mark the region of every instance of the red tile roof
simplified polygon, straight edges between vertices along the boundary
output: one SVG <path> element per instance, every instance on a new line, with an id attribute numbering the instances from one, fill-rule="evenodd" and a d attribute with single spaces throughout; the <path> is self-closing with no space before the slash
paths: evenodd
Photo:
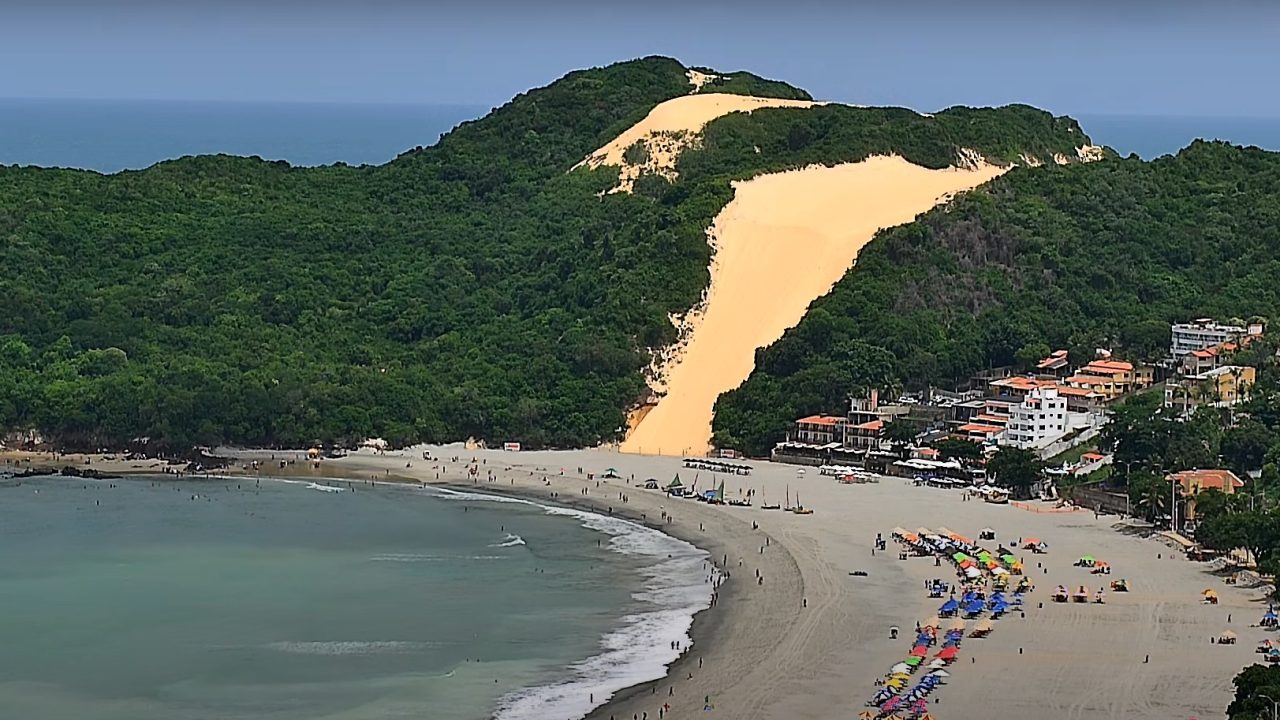
<path id="1" fill-rule="evenodd" d="M 807 417 L 795 421 L 801 423 L 823 425 L 834 426 L 844 418 L 836 416 L 815 415 Z"/>
<path id="2" fill-rule="evenodd" d="M 967 433 L 971 432 L 986 433 L 997 433 L 1003 431 L 1004 427 L 975 423 L 969 423 L 959 427 L 958 431 Z"/>
<path id="3" fill-rule="evenodd" d="M 878 431 L 883 429 L 884 423 L 880 420 L 875 420 L 854 426 L 855 428 L 869 430 L 874 430 Z"/>
<path id="4" fill-rule="evenodd" d="M 1193 470 L 1176 473 L 1169 476 L 1169 480 L 1180 482 L 1185 490 L 1198 492 L 1210 489 L 1216 489 L 1230 494 L 1236 489 L 1243 487 L 1244 483 L 1233 472 L 1223 469 L 1206 469 L 1204 470 Z"/>

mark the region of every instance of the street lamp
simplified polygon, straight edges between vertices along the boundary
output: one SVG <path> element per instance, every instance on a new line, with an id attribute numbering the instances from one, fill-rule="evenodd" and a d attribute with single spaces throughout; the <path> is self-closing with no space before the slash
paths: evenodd
<path id="1" fill-rule="evenodd" d="M 1266 699 L 1272 703 L 1272 720 L 1280 720 L 1280 701 L 1278 701 L 1266 694 L 1259 693 L 1257 697 Z"/>

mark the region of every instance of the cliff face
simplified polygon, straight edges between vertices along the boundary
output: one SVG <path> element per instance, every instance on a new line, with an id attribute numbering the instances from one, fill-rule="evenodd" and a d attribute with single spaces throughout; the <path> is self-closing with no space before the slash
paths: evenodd
<path id="1" fill-rule="evenodd" d="M 294 446 L 378 436 L 397 443 L 462 439 L 519 440 L 530 446 L 587 445 L 618 438 L 628 409 L 647 396 L 646 367 L 682 339 L 674 322 L 699 306 L 711 280 L 707 230 L 734 197 L 734 182 L 814 164 L 837 165 L 892 154 L 925 168 L 1033 158 L 1072 157 L 1088 142 L 1074 122 L 1025 107 L 946 110 L 930 118 L 906 110 L 814 105 L 803 91 L 745 73 L 721 73 L 655 57 L 570 74 L 383 166 L 305 168 L 229 156 L 191 157 L 112 176 L 76 171 L 0 168 L 0 264 L 21 270 L 0 277 L 7 310 L 0 314 L 0 428 L 37 431 L 56 441 L 87 446 L 122 445 L 140 436 L 173 446 L 221 442 Z M 612 193 L 628 160 L 581 163 L 671 101 L 702 103 L 735 94 L 755 111 L 706 116 L 660 171 L 637 162 L 630 193 Z"/>

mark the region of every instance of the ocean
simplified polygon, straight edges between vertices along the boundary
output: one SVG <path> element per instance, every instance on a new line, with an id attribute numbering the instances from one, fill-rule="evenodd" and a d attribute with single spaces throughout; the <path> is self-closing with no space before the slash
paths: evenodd
<path id="1" fill-rule="evenodd" d="M 1254 145 L 1267 150 L 1280 151 L 1280 118 L 1192 116 L 1166 116 L 1073 114 L 1096 144 L 1110 146 L 1123 156 L 1135 153 L 1141 158 L 1149 160 L 1163 155 L 1175 153 L 1196 139 L 1223 140 L 1239 145 Z"/>
<path id="2" fill-rule="evenodd" d="M 349 485 L 344 481 L 126 479 L 111 481 L 50 477 L 0 481 L 0 613 L 5 631 L 0 647 L 0 717 L 28 720 L 261 720 L 386 720 L 397 718 L 533 720 L 580 717 L 619 689 L 663 675 L 674 639 L 686 641 L 693 613 L 708 605 L 710 590 L 704 581 L 705 553 L 682 541 L 619 519 L 512 499 L 411 487 Z"/>
<path id="3" fill-rule="evenodd" d="M 412 147 L 430 145 L 460 122 L 481 117 L 489 108 L 469 105 L 379 105 L 304 103 L 0 99 L 0 164 L 89 169 L 107 173 L 144 168 L 160 161 L 190 155 L 222 153 L 289 161 L 292 165 L 311 166 L 344 162 L 351 165 L 384 163 Z"/>
<path id="4" fill-rule="evenodd" d="M 310 166 L 344 162 L 348 164 L 380 164 L 413 147 L 433 144 L 441 135 L 463 121 L 483 116 L 489 108 L 470 105 L 363 105 L 353 104 L 0 99 L 0 164 L 83 168 L 106 172 L 144 168 L 159 161 L 194 154 L 225 153 L 285 160 L 295 165 Z M 1197 138 L 1218 139 L 1280 151 L 1280 118 L 1201 117 L 1074 114 L 1096 143 L 1111 146 L 1123 155 L 1135 153 L 1146 159 L 1176 152 Z"/>

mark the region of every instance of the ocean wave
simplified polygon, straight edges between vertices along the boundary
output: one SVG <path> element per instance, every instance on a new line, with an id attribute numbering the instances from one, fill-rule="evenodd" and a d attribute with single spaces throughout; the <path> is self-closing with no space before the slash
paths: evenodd
<path id="1" fill-rule="evenodd" d="M 497 555 L 445 555 L 423 554 L 388 553 L 373 556 L 369 558 L 370 561 L 387 562 L 443 562 L 465 560 L 469 561 L 502 560 L 509 559 L 505 556 Z"/>
<path id="2" fill-rule="evenodd" d="M 440 645 L 436 643 L 409 641 L 280 641 L 265 645 L 268 649 L 279 652 L 300 655 L 351 656 L 382 654 L 404 654 L 422 651 Z"/>
<path id="3" fill-rule="evenodd" d="M 507 533 L 502 541 L 498 543 L 490 545 L 489 547 L 496 548 L 502 548 L 527 545 L 525 541 L 521 536 L 511 533 Z"/>
<path id="4" fill-rule="evenodd" d="M 550 506 L 518 498 L 438 489 L 443 498 L 522 504 L 538 507 L 548 514 L 573 518 L 581 525 L 609 536 L 608 548 L 615 553 L 654 560 L 641 568 L 643 586 L 631 595 L 641 608 L 621 619 L 620 626 L 602 637 L 598 654 L 567 667 L 566 680 L 512 692 L 499 700 L 495 720 L 539 720 L 550 717 L 575 719 L 584 717 L 595 707 L 608 701 L 616 692 L 641 683 L 662 678 L 681 652 L 671 647 L 677 641 L 685 651 L 692 645 L 689 633 L 695 614 L 709 607 L 712 585 L 706 582 L 708 554 L 689 543 L 632 521 L 573 508 Z"/>

